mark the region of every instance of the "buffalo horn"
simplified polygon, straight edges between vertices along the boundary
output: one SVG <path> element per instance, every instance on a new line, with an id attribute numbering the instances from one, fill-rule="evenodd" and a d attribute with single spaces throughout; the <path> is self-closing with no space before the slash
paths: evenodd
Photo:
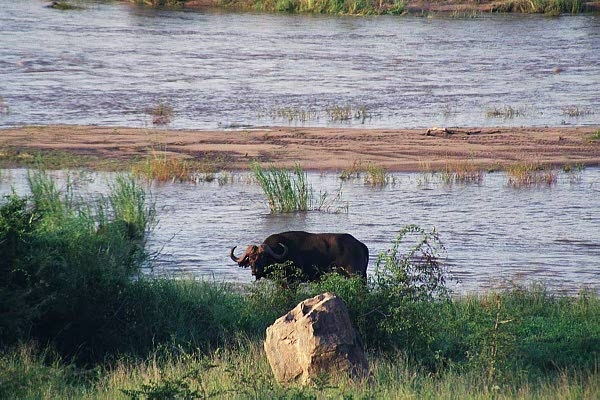
<path id="1" fill-rule="evenodd" d="M 280 243 L 278 243 L 282 248 L 283 246 L 283 253 L 280 254 L 276 254 L 271 247 L 265 244 L 264 247 L 266 252 L 272 257 L 277 260 L 281 260 L 287 255 L 288 249 L 284 244 Z"/>
<path id="2" fill-rule="evenodd" d="M 245 254 L 239 258 L 235 257 L 234 252 L 234 251 L 237 246 L 234 246 L 231 250 L 230 255 L 231 259 L 235 262 L 239 264 L 239 263 L 243 262 L 247 255 Z"/>

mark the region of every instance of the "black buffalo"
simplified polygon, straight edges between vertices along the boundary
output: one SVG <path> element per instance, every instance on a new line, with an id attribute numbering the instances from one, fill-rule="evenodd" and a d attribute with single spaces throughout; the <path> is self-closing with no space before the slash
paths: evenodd
<path id="1" fill-rule="evenodd" d="M 315 234 L 302 231 L 291 231 L 272 235 L 266 238 L 261 245 L 249 245 L 244 254 L 238 257 L 234 256 L 234 251 L 237 246 L 231 249 L 230 256 L 240 267 L 251 267 L 252 273 L 257 280 L 269 276 L 266 267 L 275 264 L 280 264 L 290 261 L 301 270 L 308 281 L 316 281 L 325 273 L 335 271 L 347 276 L 356 275 L 366 278 L 366 271 L 369 258 L 368 247 L 348 233 L 323 233 Z"/>

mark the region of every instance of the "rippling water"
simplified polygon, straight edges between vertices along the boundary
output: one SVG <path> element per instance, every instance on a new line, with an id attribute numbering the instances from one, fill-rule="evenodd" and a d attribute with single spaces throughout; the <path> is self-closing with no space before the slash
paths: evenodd
<path id="1" fill-rule="evenodd" d="M 523 125 L 600 124 L 600 16 L 585 15 L 550 18 L 540 16 L 494 15 L 471 19 L 398 17 L 345 17 L 158 11 L 116 2 L 84 2 L 84 10 L 63 11 L 45 8 L 40 0 L 0 0 L 0 127 L 28 124 L 83 124 L 147 126 L 152 122 L 147 110 L 162 101 L 174 108 L 173 128 L 209 128 L 285 124 L 289 122 L 273 115 L 284 109 L 310 112 L 306 126 L 361 126 L 360 121 L 332 122 L 325 111 L 335 106 L 366 110 L 368 127 L 397 127 Z M 489 117 L 495 110 L 504 115 L 499 118 Z"/>
<path id="2" fill-rule="evenodd" d="M 416 224 L 428 230 L 435 227 L 446 248 L 445 261 L 453 276 L 461 282 L 453 288 L 459 291 L 475 291 L 497 286 L 511 280 L 520 283 L 543 281 L 553 290 L 574 292 L 586 285 L 600 292 L 600 244 L 598 240 L 600 223 L 600 169 L 586 169 L 579 175 L 560 174 L 557 184 L 551 187 L 527 188 L 516 189 L 508 186 L 506 176 L 501 173 L 488 174 L 480 185 L 446 185 L 439 180 L 423 174 L 393 174 L 395 183 L 384 188 L 374 189 L 359 179 L 341 182 L 337 175 L 308 174 L 309 180 L 316 191 L 327 191 L 332 197 L 341 188 L 341 198 L 333 207 L 347 208 L 347 212 L 337 213 L 315 212 L 279 215 L 270 214 L 261 190 L 243 174 L 234 174 L 224 186 L 216 182 L 193 184 L 170 184 L 154 185 L 151 189 L 158 213 L 159 222 L 150 239 L 150 250 L 159 252 L 154 271 L 159 274 L 187 275 L 236 282 L 251 282 L 250 270 L 238 268 L 229 258 L 229 250 L 234 246 L 240 248 L 259 243 L 270 234 L 287 230 L 306 230 L 314 232 L 350 232 L 369 247 L 371 256 L 369 271 L 373 270 L 377 255 L 390 248 L 399 230 L 407 224 Z M 105 192 L 112 175 L 81 172 L 72 176 L 79 194 L 94 195 Z M 8 193 L 13 185 L 19 194 L 27 193 L 25 170 L 1 171 L 0 194 Z M 56 176 L 64 182 L 64 173 L 57 172 Z"/>

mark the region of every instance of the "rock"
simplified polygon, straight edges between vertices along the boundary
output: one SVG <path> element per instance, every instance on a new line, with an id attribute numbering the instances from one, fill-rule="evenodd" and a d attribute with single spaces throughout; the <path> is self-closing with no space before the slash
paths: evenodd
<path id="1" fill-rule="evenodd" d="M 275 321 L 273 325 L 267 328 L 264 349 L 276 379 L 280 382 L 299 382 L 303 384 L 309 383 L 313 377 L 334 372 L 343 372 L 354 378 L 363 378 L 367 376 L 369 367 L 361 340 L 351 323 L 348 311 L 342 299 L 330 293 L 325 293 L 301 302 L 288 313 Z"/>

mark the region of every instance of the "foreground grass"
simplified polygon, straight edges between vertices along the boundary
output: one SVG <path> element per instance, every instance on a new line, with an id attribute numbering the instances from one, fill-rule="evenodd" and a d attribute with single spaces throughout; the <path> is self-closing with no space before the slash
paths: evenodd
<path id="1" fill-rule="evenodd" d="M 42 351 L 30 345 L 22 345 L 3 352 L 0 359 L 0 398 L 78 398 L 87 399 L 170 398 L 205 398 L 214 396 L 224 398 L 433 398 L 551 398 L 555 399 L 596 398 L 600 393 L 600 373 L 598 369 L 600 300 L 591 294 L 582 294 L 579 298 L 546 295 L 541 289 L 520 289 L 509 292 L 459 298 L 430 310 L 422 319 L 439 318 L 436 341 L 444 341 L 434 345 L 440 362 L 433 370 L 422 363 L 417 354 L 409 355 L 411 344 L 406 343 L 406 350 L 398 349 L 384 352 L 367 344 L 372 376 L 368 381 L 353 382 L 342 376 L 324 376 L 311 387 L 282 386 L 275 382 L 262 348 L 263 331 L 270 319 L 264 317 L 274 311 L 272 303 L 264 314 L 249 298 L 213 284 L 164 280 L 153 289 L 156 297 L 165 296 L 164 290 L 170 291 L 173 296 L 146 306 L 153 308 L 160 304 L 161 312 L 152 313 L 153 318 L 167 317 L 152 323 L 159 324 L 172 320 L 170 330 L 177 336 L 177 328 L 200 332 L 202 326 L 223 329 L 223 337 L 210 350 L 187 348 L 181 339 L 155 337 L 153 349 L 142 357 L 121 356 L 111 363 L 100 364 L 93 368 L 82 368 L 48 350 Z M 245 332 L 241 310 L 250 306 L 260 322 Z M 198 314 L 200 309 L 213 317 L 208 325 L 182 314 Z M 502 300 L 501 328 L 494 328 L 498 295 Z"/>
<path id="2" fill-rule="evenodd" d="M 489 386 L 476 371 L 462 372 L 452 369 L 433 375 L 414 366 L 400 353 L 386 357 L 373 355 L 369 356 L 372 378 L 367 381 L 353 382 L 341 376 L 326 377 L 311 387 L 283 386 L 274 381 L 260 342 L 243 341 L 235 349 L 223 349 L 208 355 L 193 353 L 178 354 L 165 357 L 155 356 L 139 361 L 122 360 L 111 368 L 82 372 L 70 365 L 55 361 L 48 363 L 48 354 L 37 355 L 33 349 L 24 347 L 0 357 L 3 366 L 0 373 L 2 383 L 0 394 L 15 399 L 44 399 L 67 398 L 87 399 L 204 398 L 256 399 L 277 398 L 283 399 L 352 398 L 480 398 L 589 399 L 596 398 L 600 392 L 600 376 L 597 372 L 561 373 L 530 381 L 515 374 L 501 384 Z"/>

